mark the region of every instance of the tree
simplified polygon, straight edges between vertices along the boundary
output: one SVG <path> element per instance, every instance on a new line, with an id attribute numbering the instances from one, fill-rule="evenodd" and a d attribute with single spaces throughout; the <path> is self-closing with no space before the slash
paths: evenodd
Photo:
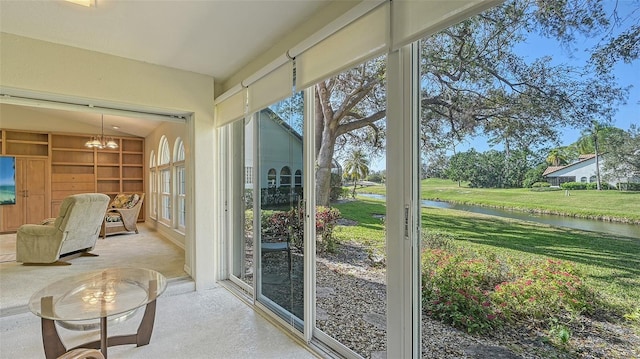
<path id="1" fill-rule="evenodd" d="M 316 178 L 316 200 L 318 205 L 329 206 L 330 182 L 331 166 L 337 146 L 343 148 L 349 145 L 353 148 L 354 143 L 375 148 L 381 148 L 384 134 L 384 127 L 377 122 L 386 116 L 385 106 L 386 98 L 384 90 L 384 76 L 386 68 L 384 58 L 378 58 L 346 71 L 332 78 L 320 82 L 315 86 L 316 92 L 315 101 L 316 117 L 316 157 L 317 161 Z"/>
<path id="2" fill-rule="evenodd" d="M 369 172 L 369 161 L 367 157 L 362 150 L 353 150 L 350 155 L 347 159 L 344 164 L 344 177 L 353 181 L 353 186 L 352 197 L 355 198 L 356 187 L 359 180 L 366 178 Z"/>
<path id="3" fill-rule="evenodd" d="M 604 168 L 610 173 L 614 173 L 619 178 L 622 173 L 629 179 L 629 177 L 640 177 L 640 127 L 632 125 L 628 131 L 623 131 L 614 135 L 609 138 L 611 145 L 608 151 L 603 156 L 605 160 Z"/>
<path id="4" fill-rule="evenodd" d="M 548 157 L 547 155 L 546 161 L 549 165 L 554 166 L 559 166 L 564 165 L 568 163 L 568 161 L 565 155 L 561 149 L 559 148 L 555 148 L 550 151 Z"/>
<path id="5" fill-rule="evenodd" d="M 607 151 L 614 147 L 612 142 L 614 137 L 619 136 L 622 130 L 608 125 L 593 121 L 590 127 L 582 132 L 581 136 L 576 143 L 577 148 L 581 154 L 594 154 L 596 163 L 596 172 L 597 190 L 601 190 L 600 157 L 602 153 Z"/>
<path id="6" fill-rule="evenodd" d="M 554 64 L 551 58 L 545 57 L 529 61 L 516 54 L 513 46 L 526 40 L 527 34 L 533 32 L 558 40 L 560 46 L 569 46 L 577 35 L 593 36 L 609 29 L 608 15 L 599 1 L 557 0 L 542 1 L 528 0 L 511 0 L 431 36 L 421 42 L 421 127 L 422 151 L 437 151 L 453 147 L 470 135 L 481 133 L 488 135 L 497 143 L 503 143 L 509 154 L 514 150 L 522 150 L 528 156 L 534 147 L 558 140 L 558 130 L 563 127 L 583 128 L 592 118 L 605 123 L 611 120 L 617 104 L 625 99 L 627 91 L 616 86 L 614 78 L 606 71 L 596 72 L 590 67 L 581 68 Z M 385 60 L 379 57 L 316 85 L 316 108 L 317 200 L 320 205 L 328 205 L 330 165 L 336 151 L 347 151 L 353 146 L 369 148 L 374 154 L 384 143 L 385 96 Z"/>

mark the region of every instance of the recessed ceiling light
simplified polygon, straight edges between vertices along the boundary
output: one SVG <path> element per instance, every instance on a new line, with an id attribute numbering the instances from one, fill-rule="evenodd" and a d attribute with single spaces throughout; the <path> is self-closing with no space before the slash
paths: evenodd
<path id="1" fill-rule="evenodd" d="M 121 127 L 114 125 L 113 126 L 112 124 L 112 129 L 117 130 Z"/>

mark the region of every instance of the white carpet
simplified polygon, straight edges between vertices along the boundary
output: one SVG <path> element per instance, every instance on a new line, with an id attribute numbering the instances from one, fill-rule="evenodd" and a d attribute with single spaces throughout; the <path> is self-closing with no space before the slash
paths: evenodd
<path id="1" fill-rule="evenodd" d="M 188 276 L 184 271 L 184 250 L 160 236 L 155 232 L 143 226 L 139 226 L 140 234 L 127 234 L 108 236 L 105 240 L 99 239 L 93 252 L 100 257 L 81 257 L 69 260 L 72 265 L 64 266 L 25 266 L 15 261 L 0 263 L 0 316 L 12 312 L 27 305 L 31 295 L 48 284 L 75 274 L 106 268 L 132 266 L 157 270 L 169 279 Z M 15 249 L 15 234 L 0 236 L 0 242 L 8 242 L 12 236 Z"/>

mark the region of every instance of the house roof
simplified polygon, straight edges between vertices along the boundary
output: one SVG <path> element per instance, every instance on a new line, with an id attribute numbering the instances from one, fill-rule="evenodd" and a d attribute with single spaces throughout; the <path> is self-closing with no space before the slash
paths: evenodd
<path id="1" fill-rule="evenodd" d="M 563 168 L 567 166 L 550 166 L 543 172 L 543 176 L 545 176 L 550 173 L 554 172 Z"/>
<path id="2" fill-rule="evenodd" d="M 595 158 L 595 154 L 586 154 L 582 155 L 579 155 L 578 161 L 572 163 L 564 166 L 550 166 L 544 171 L 542 176 L 544 177 L 557 171 L 571 167 L 589 160 Z"/>

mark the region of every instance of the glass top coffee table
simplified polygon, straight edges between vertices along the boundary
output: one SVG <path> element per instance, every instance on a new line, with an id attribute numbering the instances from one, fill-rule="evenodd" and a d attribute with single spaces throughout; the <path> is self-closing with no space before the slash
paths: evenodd
<path id="1" fill-rule="evenodd" d="M 166 278 L 157 271 L 139 268 L 111 268 L 69 277 L 51 284 L 37 292 L 30 298 L 29 307 L 32 312 L 41 318 L 43 341 L 46 359 L 56 358 L 67 351 L 59 336 L 55 325 L 56 321 L 68 323 L 81 322 L 100 319 L 100 340 L 83 344 L 75 347 L 99 349 L 107 359 L 107 347 L 128 344 L 145 345 L 149 343 L 155 318 L 156 299 L 166 290 Z M 119 317 L 146 305 L 145 312 L 136 334 L 117 336 L 109 338 L 107 332 L 107 318 L 112 317 Z"/>

